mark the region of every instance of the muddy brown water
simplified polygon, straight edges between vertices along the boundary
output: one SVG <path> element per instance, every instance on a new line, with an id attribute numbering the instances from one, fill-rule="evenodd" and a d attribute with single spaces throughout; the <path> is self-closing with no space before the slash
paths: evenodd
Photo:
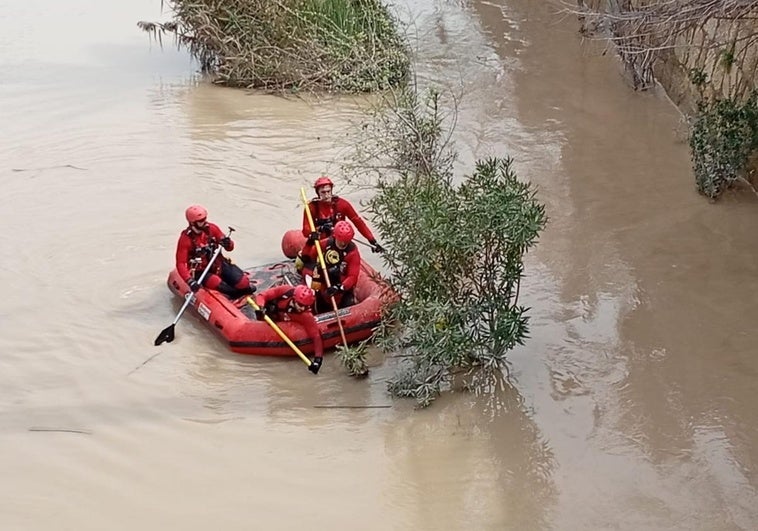
<path id="1" fill-rule="evenodd" d="M 247 265 L 278 258 L 280 234 L 299 223 L 298 194 L 320 172 L 338 173 L 359 108 L 352 99 L 292 100 L 210 86 L 195 77 L 195 66 L 184 52 L 149 45 L 134 23 L 162 17 L 159 0 L 109 2 L 0 1 L 0 181 L 2 303 L 0 310 L 0 528 L 7 530 L 56 529 L 756 529 L 756 462 L 758 451 L 756 331 L 758 202 L 750 193 L 734 193 L 712 206 L 695 193 L 686 145 L 677 139 L 680 116 L 662 97 L 630 91 L 613 57 L 577 36 L 575 21 L 559 12 L 560 5 L 526 0 L 399 3 L 402 14 L 414 22 L 420 84 L 443 86 L 461 98 L 455 139 L 463 172 L 477 157 L 511 154 L 521 176 L 537 184 L 551 221 L 528 261 L 522 302 L 532 307 L 532 338 L 510 356 L 513 387 L 484 396 L 448 394 L 424 412 L 385 393 L 391 363 L 375 354 L 370 378 L 357 382 L 345 377 L 331 357 L 316 378 L 298 361 L 234 356 L 190 314 L 179 322 L 175 343 L 153 348 L 152 341 L 179 309 L 164 284 L 187 203 L 204 202 L 216 223 L 237 227 L 234 259 Z M 357 202 L 366 192 L 344 188 L 344 195 Z M 359 409 L 312 406 L 392 406 Z"/>

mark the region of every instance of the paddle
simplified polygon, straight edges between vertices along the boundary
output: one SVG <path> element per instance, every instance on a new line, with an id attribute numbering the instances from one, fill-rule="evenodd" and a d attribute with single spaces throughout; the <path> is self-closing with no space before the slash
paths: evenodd
<path id="1" fill-rule="evenodd" d="M 190 303 L 194 295 L 191 291 L 185 296 L 185 301 L 172 323 L 159 334 L 155 340 L 154 345 L 156 346 L 160 345 L 164 342 L 171 342 L 174 340 L 175 336 L 174 330 L 177 323 Z M 208 265 L 202 273 L 197 282 L 202 286 L 202 282 L 209 272 L 211 267 L 222 250 L 222 246 L 219 244 L 208 264 Z M 235 228 L 228 227 L 229 231 L 226 237 L 230 237 Z"/>
<path id="2" fill-rule="evenodd" d="M 374 248 L 374 246 L 373 246 L 367 242 L 360 239 L 361 238 L 354 237 L 353 240 L 354 241 L 373 250 Z"/>
<path id="3" fill-rule="evenodd" d="M 319 261 L 327 287 L 330 288 L 331 284 L 319 240 L 317 239 L 315 242 Z M 301 186 L 301 196 L 309 223 L 311 232 L 316 232 L 315 224 L 309 207 L 305 189 Z M 330 297 L 344 346 L 347 350 L 348 345 L 341 320 L 335 298 L 332 296 Z"/>
<path id="4" fill-rule="evenodd" d="M 317 374 L 320 368 L 320 364 L 313 363 L 288 337 L 274 321 L 267 315 L 263 313 L 263 318 L 280 337 L 281 339 L 285 341 L 308 367 L 309 370 L 315 374 Z M 248 296 L 245 301 L 257 311 L 261 310 L 260 306 L 256 303 L 254 299 Z"/>

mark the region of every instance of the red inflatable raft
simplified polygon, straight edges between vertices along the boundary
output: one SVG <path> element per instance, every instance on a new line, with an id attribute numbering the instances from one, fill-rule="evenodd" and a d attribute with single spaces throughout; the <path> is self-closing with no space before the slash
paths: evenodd
<path id="1" fill-rule="evenodd" d="M 291 348 L 282 340 L 266 322 L 256 320 L 253 308 L 242 298 L 232 301 L 218 291 L 202 289 L 194 295 L 190 305 L 228 345 L 232 351 L 242 354 L 285 356 L 295 355 Z M 339 310 L 342 324 L 348 343 L 354 343 L 369 338 L 379 323 L 383 301 L 388 299 L 391 293 L 370 265 L 362 261 L 358 282 L 354 290 L 356 304 Z M 302 282 L 301 277 L 295 270 L 294 261 L 289 260 L 245 269 L 258 292 L 282 284 L 296 285 Z M 334 347 L 342 342 L 337 320 L 334 311 L 316 314 L 325 349 Z M 313 354 L 313 345 L 302 327 L 294 323 L 283 321 L 277 323 L 285 334 L 306 354 Z M 171 291 L 183 298 L 190 290 L 174 269 L 169 275 L 167 283 Z"/>

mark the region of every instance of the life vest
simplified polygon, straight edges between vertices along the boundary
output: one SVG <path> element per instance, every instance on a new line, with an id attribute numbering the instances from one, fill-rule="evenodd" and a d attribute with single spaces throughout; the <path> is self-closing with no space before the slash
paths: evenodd
<path id="1" fill-rule="evenodd" d="M 345 256 L 356 249 L 355 243 L 351 241 L 344 249 L 339 249 L 336 244 L 334 237 L 329 237 L 326 246 L 322 251 L 324 260 L 329 276 L 331 284 L 341 283 L 342 277 L 347 267 L 345 260 Z M 321 271 L 320 262 L 314 272 L 314 279 L 316 276 L 316 271 Z"/>
<path id="2" fill-rule="evenodd" d="M 323 226 L 330 223 L 332 227 L 339 221 L 345 220 L 345 215 L 342 213 L 337 211 L 337 204 L 339 200 L 339 196 L 333 196 L 327 207 L 324 206 L 325 203 L 317 198 L 311 200 L 311 204 L 314 205 L 315 212 L 313 218 L 316 228 L 320 233 Z"/>

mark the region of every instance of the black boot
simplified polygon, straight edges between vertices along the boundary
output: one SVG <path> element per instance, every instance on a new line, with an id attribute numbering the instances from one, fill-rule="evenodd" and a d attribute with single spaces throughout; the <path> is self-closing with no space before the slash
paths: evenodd
<path id="1" fill-rule="evenodd" d="M 317 374 L 319 371 L 321 367 L 323 361 L 323 357 L 314 357 L 314 358 L 311 363 L 308 367 L 308 370 L 315 374 Z"/>
<path id="2" fill-rule="evenodd" d="M 236 299 L 235 295 L 240 291 L 230 286 L 226 283 L 222 281 L 217 288 L 216 290 L 225 295 L 230 299 Z"/>
<path id="3" fill-rule="evenodd" d="M 253 285 L 251 283 L 248 287 L 239 289 L 237 290 L 241 297 L 242 296 L 247 295 L 251 295 L 255 293 L 256 289 L 257 288 Z"/>
<path id="4" fill-rule="evenodd" d="M 229 297 L 234 300 L 242 297 L 254 294 L 256 290 L 255 286 L 251 285 L 249 287 L 243 288 L 234 288 L 234 293 Z"/>

